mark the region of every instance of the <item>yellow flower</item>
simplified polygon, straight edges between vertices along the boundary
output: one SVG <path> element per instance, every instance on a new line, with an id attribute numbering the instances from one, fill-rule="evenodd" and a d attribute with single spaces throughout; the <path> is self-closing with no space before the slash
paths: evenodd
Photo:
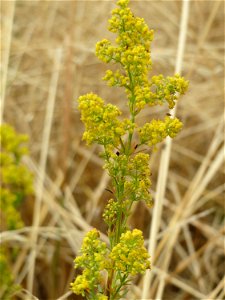
<path id="1" fill-rule="evenodd" d="M 86 128 L 83 138 L 89 144 L 96 142 L 102 145 L 106 145 L 110 144 L 116 146 L 118 145 L 120 136 L 124 134 L 125 132 L 123 124 L 118 120 L 118 116 L 122 113 L 115 105 L 109 104 L 105 105 L 103 100 L 98 96 L 92 93 L 89 93 L 78 98 L 79 106 L 80 111 L 81 109 L 81 119 L 84 123 Z"/>
<path id="2" fill-rule="evenodd" d="M 22 164 L 21 160 L 24 154 L 28 154 L 28 150 L 26 144 L 28 137 L 24 135 L 19 134 L 10 126 L 4 123 L 0 128 L 1 149 L 0 158 L 0 165 L 1 187 L 0 191 L 1 193 L 1 208 L 5 219 L 6 225 L 8 230 L 19 228 L 23 226 L 23 224 L 18 208 L 19 206 L 27 195 L 31 195 L 33 192 L 33 177 L 31 173 L 26 166 Z"/>
<path id="3" fill-rule="evenodd" d="M 99 239 L 100 235 L 96 229 L 92 229 L 94 230 L 89 231 L 83 240 L 81 251 L 81 255 L 76 257 L 74 261 L 75 263 L 75 268 L 80 268 L 80 267 L 84 269 L 82 275 L 79 275 L 71 285 L 71 287 L 74 293 L 83 295 L 84 296 L 87 291 L 95 291 L 96 286 L 102 282 L 102 277 L 101 272 L 105 267 L 105 263 L 108 251 L 106 244 Z"/>
<path id="4" fill-rule="evenodd" d="M 150 268 L 150 264 L 148 252 L 144 246 L 144 241 L 141 230 L 135 229 L 132 231 L 127 231 L 122 234 L 119 242 L 112 250 L 110 254 L 111 259 L 114 261 L 115 268 L 116 270 L 128 275 L 131 274 L 131 275 L 142 274 L 148 269 Z"/>
<path id="5" fill-rule="evenodd" d="M 156 92 L 151 92 L 151 96 L 146 103 L 147 103 L 152 106 L 153 105 L 157 105 L 157 104 L 161 105 L 166 101 L 168 104 L 170 109 L 171 109 L 175 106 L 176 102 L 175 102 L 178 98 L 178 96 L 184 94 L 187 90 L 189 82 L 187 81 L 182 77 L 181 78 L 178 74 L 174 74 L 176 75 L 172 77 L 169 76 L 165 78 L 161 75 L 155 76 L 152 77 L 150 83 L 150 87 L 154 89 L 155 91 Z"/>
<path id="6" fill-rule="evenodd" d="M 101 155 L 105 161 L 104 167 L 112 178 L 112 190 L 113 198 L 108 201 L 102 217 L 108 226 L 108 234 L 111 252 L 107 249 L 106 244 L 100 241 L 98 230 L 91 230 L 84 239 L 81 249 L 82 254 L 75 259 L 75 268 L 82 267 L 83 271 L 72 286 L 76 293 L 98 300 L 105 300 L 109 298 L 103 293 L 107 291 L 113 299 L 119 299 L 126 291 L 125 287 L 129 281 L 129 275 L 143 274 L 150 266 L 149 256 L 144 246 L 144 240 L 141 231 L 136 229 L 132 231 L 128 230 L 126 222 L 131 210 L 134 201 L 144 201 L 149 207 L 153 204 L 150 192 L 151 182 L 150 178 L 149 155 L 141 152 L 141 147 L 144 143 L 150 147 L 154 146 L 168 136 L 175 137 L 182 127 L 182 123 L 176 118 L 167 117 L 163 120 L 153 120 L 138 128 L 135 118 L 146 105 L 153 106 L 168 103 L 169 108 L 173 108 L 180 95 L 185 93 L 189 83 L 178 75 L 164 78 L 163 75 L 154 76 L 149 80 L 148 73 L 152 68 L 151 53 L 150 49 L 153 38 L 153 30 L 149 29 L 143 18 L 135 17 L 128 6 L 129 0 L 117 0 L 117 8 L 113 10 L 108 26 L 109 31 L 117 35 L 114 42 L 104 39 L 96 44 L 96 56 L 104 62 L 117 64 L 117 68 L 113 70 L 107 70 L 103 78 L 110 87 L 124 87 L 126 95 L 130 114 L 128 118 L 120 119 L 122 114 L 117 106 L 105 103 L 102 98 L 91 92 L 78 98 L 81 118 L 86 128 L 82 138 L 89 144 L 96 143 L 104 147 L 104 151 Z M 109 282 L 102 284 L 102 273 L 108 273 Z M 137 139 L 136 145 L 132 147 L 134 135 Z M 112 279 L 112 269 L 114 270 Z"/>
<path id="7" fill-rule="evenodd" d="M 79 275 L 75 278 L 77 279 L 72 283 L 71 284 L 71 289 L 74 293 L 78 295 L 81 294 L 83 296 L 85 296 L 85 292 L 87 292 L 89 288 L 89 284 L 87 278 L 83 275 Z"/>
<path id="8" fill-rule="evenodd" d="M 182 122 L 177 118 L 171 118 L 167 116 L 168 117 L 165 117 L 164 121 L 160 120 L 153 120 L 149 123 L 146 123 L 143 127 L 139 128 L 139 133 L 141 144 L 146 144 L 150 146 L 153 146 L 161 142 L 168 136 L 172 138 L 176 136 L 181 129 L 182 127 Z"/>
<path id="9" fill-rule="evenodd" d="M 98 293 L 96 296 L 96 300 L 108 300 L 108 297 L 105 295 Z"/>

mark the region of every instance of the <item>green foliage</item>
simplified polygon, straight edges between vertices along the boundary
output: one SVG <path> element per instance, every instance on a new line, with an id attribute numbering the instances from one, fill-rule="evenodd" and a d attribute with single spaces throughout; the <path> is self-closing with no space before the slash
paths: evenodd
<path id="1" fill-rule="evenodd" d="M 14 294 L 22 288 L 17 284 L 14 283 L 14 281 L 11 270 L 9 261 L 10 257 L 9 253 L 6 248 L 1 246 L 0 251 L 0 296 L 2 300 L 7 300 L 12 299 L 13 294 Z"/>
<path id="2" fill-rule="evenodd" d="M 1 221 L 4 230 L 12 230 L 20 228 L 24 226 L 19 210 L 18 210 L 25 197 L 33 193 L 33 177 L 31 173 L 22 162 L 22 157 L 29 152 L 25 144 L 28 140 L 27 136 L 23 135 L 17 134 L 13 128 L 7 124 L 3 124 L 0 128 L 1 149 L 0 158 L 0 166 L 1 186 L 0 190 L 1 196 Z M 15 257 L 6 245 L 1 246 L 0 253 L 0 295 L 1 299 L 9 299 L 20 287 L 14 283 L 14 280 L 12 275 L 10 266 Z"/>
<path id="3" fill-rule="evenodd" d="M 162 75 L 154 76 L 149 80 L 148 74 L 152 67 L 150 49 L 153 33 L 142 18 L 135 17 L 128 6 L 128 0 L 117 0 L 118 7 L 112 11 L 112 17 L 109 21 L 109 31 L 117 34 L 114 45 L 105 38 L 96 44 L 96 56 L 105 63 L 113 63 L 118 65 L 117 71 L 107 70 L 103 78 L 111 87 L 116 86 L 125 88 L 130 117 L 121 119 L 122 113 L 117 106 L 110 104 L 105 104 L 104 100 L 97 95 L 92 93 L 80 96 L 78 100 L 81 117 L 86 129 L 83 138 L 89 145 L 95 143 L 103 146 L 102 156 L 105 162 L 104 167 L 111 177 L 114 197 L 108 201 L 102 217 L 108 226 L 109 246 L 99 240 L 99 234 L 95 229 L 88 233 L 84 239 L 81 251 L 82 255 L 75 258 L 75 268 L 83 268 L 83 273 L 76 278 L 75 282 L 71 284 L 73 292 L 84 296 L 88 299 L 120 299 L 126 294 L 128 285 L 133 276 L 144 273 L 150 266 L 149 256 L 144 246 L 144 239 L 141 231 L 136 229 L 129 231 L 127 224 L 127 220 L 134 202 L 143 201 L 150 207 L 152 203 L 152 198 L 149 190 L 151 186 L 149 162 L 149 154 L 141 152 L 143 144 L 153 148 L 168 136 L 174 138 L 182 128 L 182 124 L 179 119 L 166 116 L 164 120 L 152 120 L 141 127 L 136 120 L 136 116 L 147 106 L 151 106 L 167 104 L 170 110 L 174 107 L 179 96 L 185 93 L 188 87 L 188 82 L 178 75 L 165 77 Z M 136 145 L 132 147 L 135 135 Z"/>
<path id="4" fill-rule="evenodd" d="M 28 195 L 32 194 L 33 190 L 33 178 L 31 172 L 23 164 L 21 160 L 23 155 L 28 153 L 28 150 L 25 144 L 28 140 L 27 136 L 23 135 L 17 134 L 13 128 L 6 124 L 5 124 L 0 127 L 1 148 L 0 159 L 1 189 L 1 209 L 4 215 L 8 230 L 19 228 L 23 226 L 23 222 L 22 221 L 19 213 L 18 208 L 21 204 L 24 198 Z"/>

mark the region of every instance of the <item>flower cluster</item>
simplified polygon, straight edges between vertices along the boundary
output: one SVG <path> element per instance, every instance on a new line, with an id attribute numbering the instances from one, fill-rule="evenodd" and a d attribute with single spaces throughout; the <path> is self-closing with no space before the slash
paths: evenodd
<path id="1" fill-rule="evenodd" d="M 70 285 L 74 293 L 84 295 L 88 293 L 95 295 L 98 293 L 96 287 L 101 283 L 103 279 L 101 274 L 101 270 L 105 269 L 105 258 L 108 252 L 106 244 L 99 240 L 100 235 L 99 233 L 95 228 L 89 232 L 84 239 L 82 244 L 81 251 L 82 255 L 75 258 L 75 269 L 80 267 L 84 269 L 82 275 L 78 275 L 75 281 Z M 92 298 L 95 299 L 102 299 L 100 298 Z M 101 293 L 101 291 L 98 292 Z"/>
<path id="2" fill-rule="evenodd" d="M 17 209 L 21 203 L 25 196 L 32 194 L 33 190 L 33 180 L 31 172 L 22 164 L 21 160 L 24 154 L 28 152 L 25 142 L 27 142 L 27 136 L 17 134 L 13 128 L 6 124 L 5 124 L 0 127 L 1 146 L 0 161 L 0 171 L 2 183 L 1 188 L 1 206 L 8 229 L 13 229 L 21 227 L 23 224 L 19 213 Z"/>
<path id="3" fill-rule="evenodd" d="M 124 192 L 129 198 L 132 202 L 141 200 L 144 201 L 150 208 L 152 205 L 152 197 L 149 190 L 150 190 L 151 184 L 150 177 L 149 158 L 150 160 L 149 154 L 141 153 L 137 153 L 134 158 L 130 159 L 129 163 L 128 164 L 128 174 L 125 181 L 124 186 Z"/>
<path id="4" fill-rule="evenodd" d="M 141 144 L 146 144 L 151 147 L 162 141 L 168 136 L 172 138 L 174 138 L 182 128 L 182 124 L 179 119 L 175 118 L 171 118 L 167 115 L 164 120 L 165 121 L 159 120 L 153 120 L 149 123 L 146 123 L 143 127 L 139 128 L 139 135 Z"/>
<path id="5" fill-rule="evenodd" d="M 85 296 L 90 295 L 92 300 L 107 300 L 108 298 L 104 292 L 109 288 L 104 285 L 103 270 L 106 272 L 104 276 L 108 277 L 110 273 L 117 271 L 120 273 L 120 280 L 124 283 L 128 282 L 129 275 L 143 274 L 145 270 L 150 268 L 149 256 L 144 246 L 144 240 L 141 231 L 136 229 L 132 231 L 128 230 L 121 235 L 119 242 L 114 246 L 110 252 L 105 243 L 99 240 L 99 232 L 95 229 L 89 231 L 83 241 L 81 249 L 82 256 L 75 257 L 75 269 L 80 267 L 84 269 L 82 275 L 78 275 L 73 283 L 71 283 L 71 289 L 75 294 Z M 118 289 L 118 296 L 120 289 Z"/>
<path id="6" fill-rule="evenodd" d="M 123 75 L 118 69 L 116 72 L 108 71 L 107 72 L 103 80 L 108 80 L 110 86 L 124 86 L 126 89 L 129 97 L 132 97 L 132 91 L 137 84 L 142 85 L 146 83 L 148 72 L 151 67 L 150 49 L 150 45 L 153 38 L 153 30 L 149 29 L 143 18 L 135 17 L 128 6 L 129 1 L 118 1 L 116 5 L 120 6 L 112 11 L 112 17 L 109 21 L 109 31 L 119 34 L 115 41 L 117 46 L 113 46 L 111 42 L 106 39 L 104 39 L 96 44 L 96 54 L 98 58 L 104 62 L 108 63 L 112 61 L 117 62 L 125 70 Z"/>
<path id="7" fill-rule="evenodd" d="M 143 45 L 146 50 L 149 50 L 150 42 L 153 38 L 153 30 L 149 30 L 149 29 L 143 18 L 135 17 L 128 6 L 129 1 L 127 0 L 122 3 L 118 0 L 117 5 L 120 6 L 112 11 L 112 17 L 109 21 L 109 25 L 108 30 L 119 35 L 116 40 L 117 45 L 124 50 L 131 48 L 138 45 Z"/>
<path id="8" fill-rule="evenodd" d="M 177 73 L 176 75 L 172 77 L 169 76 L 165 78 L 164 79 L 163 75 L 153 76 L 151 79 L 150 83 L 151 89 L 153 89 L 156 91 L 151 93 L 151 97 L 149 99 L 147 103 L 152 106 L 153 105 L 158 105 L 156 104 L 162 105 L 165 101 L 167 102 L 170 109 L 172 109 L 175 105 L 176 104 L 175 100 L 177 100 L 179 95 L 180 95 L 184 94 L 187 90 L 188 86 L 188 81 L 184 80 L 184 78 L 179 76 Z"/>
<path id="9" fill-rule="evenodd" d="M 104 166 L 104 168 L 108 170 L 110 176 L 115 179 L 116 182 L 120 182 L 122 178 L 126 175 L 127 171 L 128 158 L 126 154 L 120 153 L 114 154 L 116 153 L 109 153 L 109 158 Z"/>
<path id="10" fill-rule="evenodd" d="M 3 214 L 3 218 L 1 218 L 5 221 L 1 224 L 3 225 L 10 230 L 21 228 L 24 226 L 20 213 L 17 209 L 17 195 L 11 192 L 7 189 L 1 188 L 1 207 Z"/>
<path id="11" fill-rule="evenodd" d="M 144 241 L 141 230 L 135 229 L 132 231 L 128 231 L 122 234 L 119 242 L 112 250 L 109 257 L 113 260 L 115 269 L 123 274 L 127 275 L 132 274 L 130 275 L 135 275 L 140 273 L 143 274 L 146 270 L 150 268 L 150 264 L 148 252 L 144 246 Z"/>
<path id="12" fill-rule="evenodd" d="M 136 114 L 140 112 L 144 108 L 147 103 L 149 106 L 162 105 L 167 102 L 170 109 L 174 107 L 179 96 L 183 94 L 187 91 L 188 86 L 188 82 L 177 74 L 172 77 L 169 76 L 165 78 L 161 75 L 157 76 L 153 76 L 150 81 L 142 85 L 137 85 L 134 90 L 135 97 L 136 101 L 135 104 L 136 110 Z"/>
<path id="13" fill-rule="evenodd" d="M 110 158 L 105 165 L 104 168 L 107 169 L 110 175 L 113 179 L 114 186 L 120 186 L 119 191 L 124 195 L 126 195 L 126 199 L 129 199 L 130 202 L 144 200 L 148 206 L 152 206 L 151 195 L 149 191 L 151 185 L 150 176 L 149 160 L 150 158 L 149 154 L 142 153 L 138 153 L 133 157 L 129 157 L 124 154 L 117 155 L 113 153 Z M 113 217 L 112 210 L 115 214 L 118 208 L 123 210 L 127 206 L 117 204 L 113 202 L 113 207 L 110 203 L 110 215 L 112 219 Z M 116 193 L 117 198 L 120 198 L 120 193 Z"/>
<path id="14" fill-rule="evenodd" d="M 96 54 L 99 59 L 106 63 L 108 63 L 111 61 L 119 61 L 120 59 L 120 54 L 116 47 L 112 46 L 111 42 L 106 39 L 103 39 L 103 40 L 97 43 L 96 46 Z"/>
<path id="15" fill-rule="evenodd" d="M 145 104 L 154 105 L 162 105 L 165 101 L 168 102 L 169 108 L 173 108 L 177 99 L 179 94 L 183 94 L 186 92 L 188 85 L 188 81 L 185 80 L 177 74 L 172 77 L 169 76 L 165 78 L 161 75 L 152 77 L 150 81 L 148 79 L 148 72 L 151 68 L 152 64 L 150 54 L 150 46 L 153 39 L 153 30 L 149 29 L 143 18 L 135 17 L 128 6 L 129 1 L 118 1 L 116 5 L 120 6 L 112 11 L 112 17 L 109 21 L 109 31 L 119 34 L 115 41 L 117 46 L 113 46 L 111 42 L 106 39 L 104 39 L 96 44 L 96 54 L 98 58 L 104 62 L 108 63 L 112 61 L 118 63 L 124 70 L 123 74 L 119 69 L 115 72 L 108 70 L 104 78 L 110 86 L 125 86 L 129 101 L 134 102 L 132 107 L 133 113 L 137 114 L 144 108 Z"/>
<path id="16" fill-rule="evenodd" d="M 24 155 L 28 153 L 27 146 L 26 148 L 25 144 L 28 140 L 28 137 L 25 135 L 20 134 L 16 134 L 15 130 L 10 126 L 7 124 L 3 124 L 2 126 L 1 124 L 0 130 L 1 136 L 0 134 L 1 140 L 1 144 L 5 152 L 1 154 L 3 155 L 6 151 L 6 153 L 12 153 L 14 159 L 18 160 Z"/>
<path id="17" fill-rule="evenodd" d="M 23 155 L 29 153 L 26 144 L 28 138 L 24 135 L 17 134 L 13 128 L 7 124 L 3 124 L 0 128 L 1 149 L 0 158 L 0 168 L 1 186 L 0 190 L 1 198 L 1 230 L 11 230 L 23 227 L 24 225 L 19 210 L 21 204 L 25 197 L 32 194 L 33 190 L 32 182 L 33 178 L 31 173 L 22 162 Z M 13 255 L 11 250 L 8 249 L 7 245 L 2 245 L 0 252 L 0 295 L 1 299 L 11 299 L 13 294 L 21 288 L 19 285 L 15 284 L 10 265 L 11 261 L 15 260 L 16 253 L 18 249 L 14 248 Z"/>
<path id="18" fill-rule="evenodd" d="M 79 97 L 78 101 L 82 120 L 85 126 L 83 138 L 89 144 L 96 143 L 103 146 L 102 156 L 105 162 L 104 166 L 112 179 L 113 198 L 108 201 L 103 214 L 103 219 L 108 226 L 109 248 L 99 240 L 99 236 L 96 230 L 90 232 L 84 240 L 82 248 L 82 256 L 75 258 L 75 268 L 80 267 L 84 269 L 82 275 L 78 276 L 72 285 L 72 289 L 75 293 L 84 295 L 93 300 L 100 300 L 110 299 L 117 300 L 123 298 L 127 290 L 126 286 L 130 281 L 130 276 L 144 273 L 146 269 L 150 268 L 149 256 L 144 246 L 144 241 L 141 231 L 136 229 L 130 231 L 127 225 L 128 217 L 131 212 L 132 206 L 135 201 L 144 201 L 149 207 L 153 204 L 150 192 L 151 184 L 149 162 L 150 158 L 149 154 L 141 152 L 141 145 L 152 147 L 161 142 L 168 136 L 174 138 L 181 129 L 183 124 L 178 119 L 167 116 L 164 120 L 152 120 L 139 128 L 136 122 L 136 117 L 146 105 L 153 106 L 168 103 L 169 109 L 173 108 L 179 96 L 185 93 L 189 83 L 178 75 L 165 77 L 161 75 L 148 78 L 148 73 L 152 66 L 150 48 L 153 37 L 153 32 L 142 18 L 135 17 L 128 6 L 129 0 L 117 0 L 117 8 L 113 10 L 108 29 L 117 35 L 114 44 L 105 38 L 96 44 L 96 56 L 105 63 L 114 62 L 118 67 L 115 71 L 107 70 L 103 78 L 109 86 L 123 87 L 125 89 L 130 116 L 129 119 L 121 118 L 122 113 L 119 108 L 111 104 L 107 104 L 98 96 L 92 93 Z M 102 284 L 101 272 L 107 272 L 106 283 Z"/>
<path id="19" fill-rule="evenodd" d="M 114 199 L 110 199 L 107 204 L 104 210 L 103 217 L 104 220 L 109 227 L 111 224 L 115 224 L 120 206 L 119 202 L 115 201 Z"/>
<path id="20" fill-rule="evenodd" d="M 115 106 L 111 104 L 105 105 L 103 99 L 92 93 L 90 93 L 83 96 L 80 96 L 78 100 L 79 104 L 79 108 L 81 111 L 81 120 L 85 123 L 86 131 L 84 132 L 83 139 L 87 141 L 88 144 L 94 143 L 94 142 L 104 146 L 111 145 L 115 147 L 119 145 L 120 141 L 120 137 L 125 134 L 126 130 L 129 130 L 131 123 L 130 121 L 125 119 L 122 123 L 118 120 L 118 116 L 121 115 L 121 111 Z"/>
<path id="21" fill-rule="evenodd" d="M 105 222 L 108 226 L 108 234 L 111 246 L 112 244 L 113 246 L 113 240 L 116 238 L 115 233 L 112 229 L 116 227 L 116 224 L 118 220 L 118 216 L 121 215 L 121 219 L 122 217 L 124 222 L 127 219 L 130 214 L 130 208 L 132 203 L 130 199 L 128 198 L 129 199 L 125 199 L 122 201 L 118 201 L 115 199 L 110 199 L 105 207 L 103 214 L 103 218 Z M 121 230 L 121 233 L 126 231 L 127 229 L 126 224 L 123 222 Z"/>
<path id="22" fill-rule="evenodd" d="M 12 275 L 11 268 L 9 262 L 9 256 L 6 250 L 6 248 L 1 246 L 0 251 L 0 272 L 1 276 L 0 277 L 0 295 L 1 299 L 13 299 L 13 294 L 21 289 L 19 285 L 14 283 L 14 279 Z"/>
<path id="23" fill-rule="evenodd" d="M 129 78 L 123 74 L 122 75 L 120 70 L 115 71 L 117 72 L 112 72 L 111 70 L 107 70 L 106 73 L 106 74 L 103 78 L 103 80 L 108 81 L 108 85 L 111 86 L 127 87 L 129 83 Z"/>
<path id="24" fill-rule="evenodd" d="M 108 297 L 105 295 L 101 293 L 97 293 L 97 294 L 94 299 L 97 300 L 108 300 Z"/>

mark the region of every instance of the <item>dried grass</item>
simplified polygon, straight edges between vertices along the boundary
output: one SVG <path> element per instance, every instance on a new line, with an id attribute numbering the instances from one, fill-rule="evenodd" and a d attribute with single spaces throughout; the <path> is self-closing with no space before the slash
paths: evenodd
<path id="1" fill-rule="evenodd" d="M 21 251 L 13 267 L 16 282 L 24 287 L 17 299 L 62 299 L 81 299 L 69 292 L 69 284 L 74 277 L 73 260 L 79 249 L 84 233 L 94 226 L 102 231 L 102 238 L 107 242 L 106 228 L 101 219 L 102 211 L 110 194 L 104 189 L 110 186 L 109 178 L 103 170 L 97 147 L 87 148 L 81 141 L 83 126 L 80 122 L 75 100 L 78 95 L 91 91 L 98 93 L 104 98 L 120 106 L 126 114 L 125 103 L 120 101 L 124 94 L 120 89 L 112 91 L 100 80 L 106 68 L 94 55 L 94 45 L 100 39 L 112 36 L 106 31 L 107 19 L 113 6 L 113 1 L 2 1 L 1 11 L 2 21 L 1 113 L 5 122 L 12 124 L 19 131 L 29 135 L 31 156 L 24 161 L 35 174 L 36 196 L 27 201 L 21 210 L 27 226 L 21 230 L 1 232 L 1 242 L 20 247 Z M 131 5 L 135 13 L 143 17 L 155 31 L 155 39 L 152 46 L 153 73 L 173 74 L 175 68 L 191 81 L 189 92 L 179 103 L 176 114 L 184 121 L 184 129 L 168 148 L 159 147 L 158 153 L 152 153 L 153 193 L 155 201 L 154 209 L 148 210 L 141 204 L 136 206 L 130 224 L 143 230 L 153 259 L 151 272 L 144 278 L 137 278 L 127 299 L 172 299 L 176 300 L 201 299 L 225 299 L 224 256 L 224 133 L 224 71 L 224 1 L 166 1 L 132 1 Z M 140 115 L 139 123 L 143 123 L 158 114 L 165 115 L 165 108 L 153 108 Z M 176 50 L 180 40 L 181 54 Z"/>

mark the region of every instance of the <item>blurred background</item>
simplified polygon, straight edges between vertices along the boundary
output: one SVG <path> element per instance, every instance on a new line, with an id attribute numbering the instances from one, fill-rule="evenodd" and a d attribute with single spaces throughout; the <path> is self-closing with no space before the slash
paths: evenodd
<path id="1" fill-rule="evenodd" d="M 24 288 L 14 299 L 82 299 L 69 291 L 69 285 L 75 275 L 73 261 L 79 250 L 83 235 L 94 226 L 102 232 L 102 238 L 106 240 L 106 229 L 101 216 L 105 205 L 110 196 L 106 189 L 111 187 L 109 177 L 102 168 L 103 162 L 98 156 L 99 147 L 87 147 L 82 141 L 83 128 L 75 99 L 80 95 L 91 91 L 98 94 L 108 102 L 118 105 L 126 115 L 127 109 L 123 90 L 119 88 L 109 88 L 101 79 L 109 66 L 99 61 L 94 54 L 96 42 L 104 38 L 113 39 L 114 35 L 107 31 L 107 21 L 115 5 L 115 1 L 1 1 L 2 52 L 1 59 L 1 84 L 3 121 L 13 126 L 17 131 L 29 135 L 29 155 L 23 161 L 34 175 L 34 194 L 23 202 L 21 213 L 26 227 L 11 232 L 3 230 L 2 244 L 6 243 L 12 248 L 19 247 L 19 254 L 11 267 L 15 281 Z M 150 284 L 146 299 L 180 299 L 184 300 L 199 299 L 225 299 L 224 280 L 225 263 L 224 256 L 224 170 L 223 166 L 224 150 L 223 146 L 224 134 L 224 2 L 192 0 L 189 4 L 187 32 L 182 65 L 182 75 L 190 81 L 189 90 L 178 103 L 177 115 L 184 123 L 183 130 L 173 142 L 169 162 L 168 177 L 161 212 L 148 208 L 142 203 L 136 204 L 129 222 L 131 227 L 143 230 L 147 248 L 150 242 L 155 243 L 151 275 L 146 279 L 136 278 L 127 299 L 143 299 L 142 288 Z M 131 1 L 130 6 L 136 16 L 143 17 L 148 25 L 156 32 L 152 44 L 153 69 L 150 75 L 156 74 L 173 75 L 175 71 L 183 1 Z M 151 157 L 152 181 L 152 193 L 155 200 L 162 148 L 161 144 Z M 143 123 L 155 117 L 165 116 L 169 109 L 165 107 L 146 108 L 137 121 Z M 149 236 L 155 213 L 158 219 L 158 230 Z"/>

